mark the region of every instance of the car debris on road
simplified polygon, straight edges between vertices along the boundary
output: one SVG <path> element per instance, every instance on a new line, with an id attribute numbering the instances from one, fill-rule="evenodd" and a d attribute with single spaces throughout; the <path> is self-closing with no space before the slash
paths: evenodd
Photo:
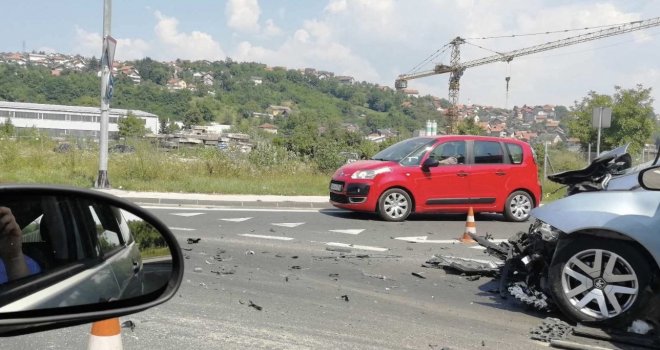
<path id="1" fill-rule="evenodd" d="M 435 255 L 421 266 L 425 267 L 436 268 L 441 268 L 453 270 L 467 274 L 478 274 L 486 276 L 495 276 L 499 274 L 502 264 L 490 261 L 486 261 L 445 255 Z"/>

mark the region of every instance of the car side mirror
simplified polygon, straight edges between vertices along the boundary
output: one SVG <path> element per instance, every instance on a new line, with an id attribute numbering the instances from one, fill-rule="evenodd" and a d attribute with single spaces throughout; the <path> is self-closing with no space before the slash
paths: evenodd
<path id="1" fill-rule="evenodd" d="M 641 186 L 645 189 L 653 191 L 660 191 L 660 166 L 654 166 L 640 171 L 638 176 L 638 180 Z"/>
<path id="2" fill-rule="evenodd" d="M 424 172 L 428 172 L 429 171 L 431 167 L 435 167 L 439 166 L 439 162 L 437 159 L 433 158 L 429 157 L 431 158 L 428 158 L 423 162 L 422 167 L 421 167 Z"/>
<path id="3" fill-rule="evenodd" d="M 169 300 L 177 291 L 183 277 L 183 261 L 181 251 L 175 237 L 163 222 L 149 212 L 132 203 L 111 195 L 96 191 L 54 186 L 22 185 L 0 185 L 0 336 L 16 335 L 92 322 L 142 311 Z"/>

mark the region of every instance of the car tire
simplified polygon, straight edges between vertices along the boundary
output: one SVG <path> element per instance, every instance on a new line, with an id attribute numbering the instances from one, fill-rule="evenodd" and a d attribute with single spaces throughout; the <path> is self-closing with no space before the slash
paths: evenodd
<path id="1" fill-rule="evenodd" d="M 412 207 L 412 201 L 410 195 L 405 190 L 398 188 L 392 188 L 382 193 L 378 201 L 378 213 L 384 221 L 399 222 L 404 221 L 410 214 Z"/>
<path id="2" fill-rule="evenodd" d="M 534 208 L 534 202 L 529 193 L 522 191 L 515 191 L 508 196 L 505 203 L 504 211 L 504 215 L 507 221 L 517 222 L 521 222 L 529 220 L 531 210 Z"/>
<path id="3" fill-rule="evenodd" d="M 650 285 L 655 272 L 639 249 L 629 242 L 592 236 L 579 236 L 561 245 L 550 266 L 548 276 L 550 291 L 557 306 L 565 315 L 577 322 L 587 325 L 610 326 L 628 326 L 641 311 L 647 308 L 653 296 Z"/>

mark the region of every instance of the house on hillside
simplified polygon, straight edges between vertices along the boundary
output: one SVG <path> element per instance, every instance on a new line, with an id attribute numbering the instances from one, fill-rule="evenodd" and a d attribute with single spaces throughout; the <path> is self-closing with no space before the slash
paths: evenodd
<path id="1" fill-rule="evenodd" d="M 173 91 L 182 90 L 187 88 L 187 86 L 186 82 L 180 79 L 174 78 L 169 80 L 168 79 L 167 86 L 168 90 Z"/>
<path id="2" fill-rule="evenodd" d="M 48 56 L 44 54 L 31 53 L 29 54 L 28 55 L 28 60 L 30 64 L 36 65 L 47 66 L 49 61 Z"/>
<path id="3" fill-rule="evenodd" d="M 213 86 L 214 84 L 214 79 L 213 75 L 209 73 L 205 73 L 202 77 L 202 81 L 205 86 Z"/>
<path id="4" fill-rule="evenodd" d="M 325 71 L 318 71 L 317 74 L 317 76 L 320 80 L 334 77 L 334 73 L 333 72 Z"/>
<path id="5" fill-rule="evenodd" d="M 535 139 L 535 143 L 541 143 L 543 144 L 547 142 L 551 145 L 555 145 L 561 142 L 562 142 L 562 140 L 560 136 L 556 133 L 543 133 L 545 134 L 541 134 Z"/>
<path id="6" fill-rule="evenodd" d="M 352 85 L 354 82 L 354 78 L 350 76 L 337 76 L 336 78 L 340 84 L 348 85 Z"/>
<path id="7" fill-rule="evenodd" d="M 342 123 L 342 127 L 347 131 L 353 133 L 358 133 L 360 132 L 360 128 L 356 125 L 351 123 Z"/>
<path id="8" fill-rule="evenodd" d="M 251 79 L 254 85 L 261 85 L 263 83 L 263 79 L 260 77 L 256 76 L 252 76 Z"/>
<path id="9" fill-rule="evenodd" d="M 401 90 L 403 93 L 409 97 L 419 97 L 419 93 L 418 90 L 414 89 L 410 89 L 409 88 Z"/>
<path id="10" fill-rule="evenodd" d="M 117 72 L 125 75 L 135 84 L 140 84 L 141 82 L 141 77 L 139 71 L 134 66 L 130 65 L 123 65 L 116 68 Z"/>
<path id="11" fill-rule="evenodd" d="M 285 117 L 289 116 L 292 112 L 291 108 L 284 106 L 270 105 L 267 110 L 268 113 L 274 117 L 280 116 Z"/>
<path id="12" fill-rule="evenodd" d="M 275 125 L 267 123 L 261 124 L 263 125 L 258 126 L 259 129 L 272 134 L 276 134 L 278 133 L 278 129 Z"/>

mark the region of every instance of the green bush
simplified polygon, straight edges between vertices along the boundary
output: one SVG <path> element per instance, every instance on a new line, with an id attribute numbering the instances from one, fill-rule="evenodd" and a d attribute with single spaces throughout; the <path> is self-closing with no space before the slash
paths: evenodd
<path id="1" fill-rule="evenodd" d="M 168 247 L 163 237 L 153 226 L 146 222 L 141 220 L 131 220 L 133 221 L 128 221 L 128 225 L 131 231 L 136 242 L 141 250 L 152 248 Z"/>

